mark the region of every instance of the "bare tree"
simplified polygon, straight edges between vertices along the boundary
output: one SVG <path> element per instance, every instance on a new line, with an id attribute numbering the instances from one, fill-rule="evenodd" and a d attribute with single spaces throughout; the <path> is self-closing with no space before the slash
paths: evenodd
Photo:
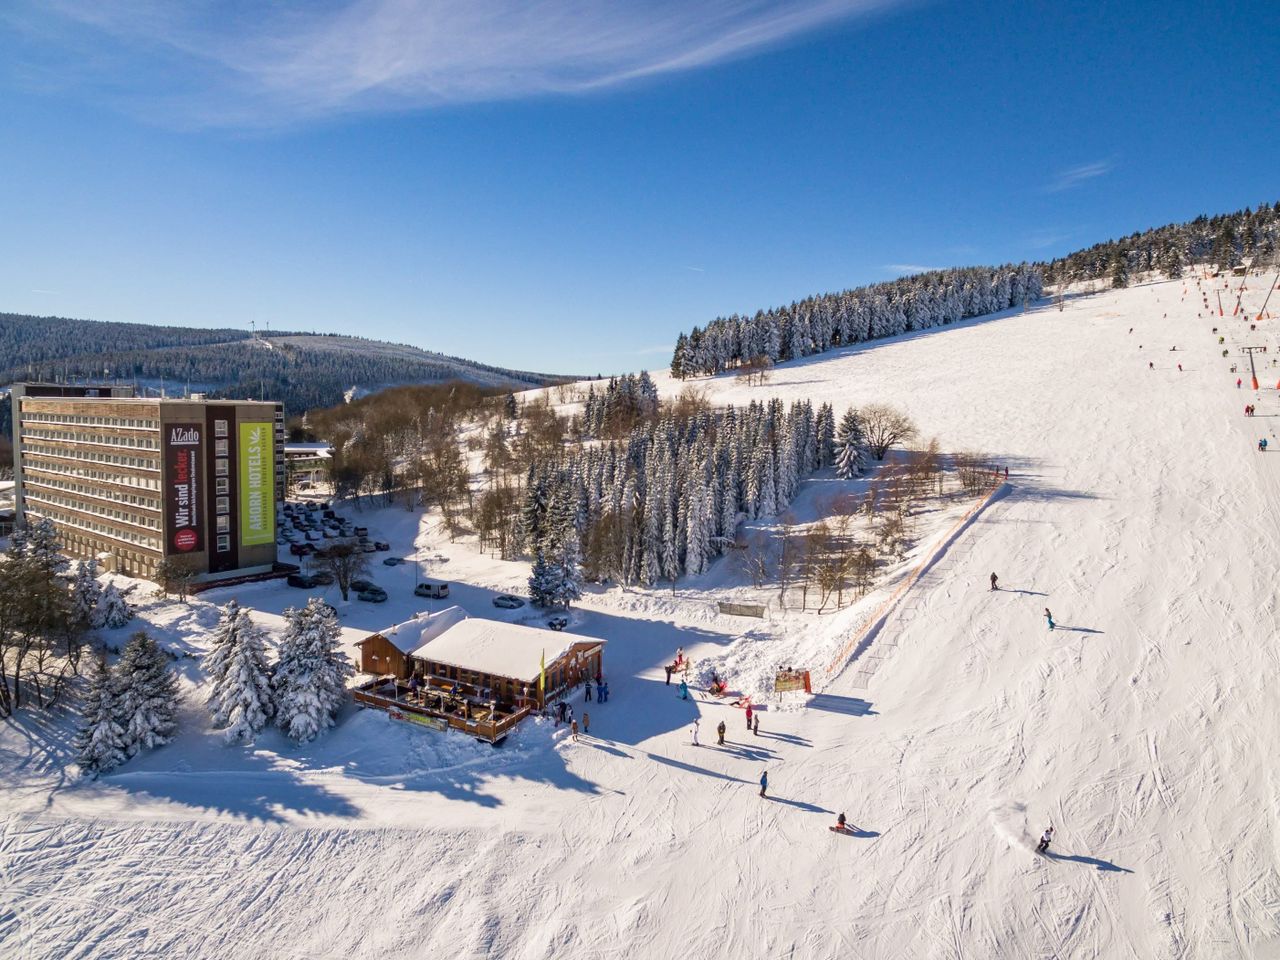
<path id="1" fill-rule="evenodd" d="M 957 478 L 965 492 L 971 495 L 976 495 L 985 491 L 991 486 L 992 476 L 988 458 L 981 454 L 974 452 L 966 452 L 955 455 L 955 466 Z"/>
<path id="2" fill-rule="evenodd" d="M 750 386 L 753 382 L 761 386 L 769 380 L 772 362 L 768 356 L 761 354 L 744 360 L 737 370 L 736 379 Z"/>
<path id="3" fill-rule="evenodd" d="M 167 556 L 161 560 L 156 569 L 157 581 L 165 597 L 171 593 L 176 595 L 181 601 L 187 602 L 191 586 L 198 574 L 198 567 L 193 558 L 186 556 Z"/>
<path id="4" fill-rule="evenodd" d="M 914 438 L 917 434 L 917 428 L 911 419 L 905 414 L 892 407 L 881 404 L 874 404 L 861 408 L 860 414 L 866 437 L 868 449 L 877 461 L 883 461 L 889 449 Z"/>
<path id="5" fill-rule="evenodd" d="M 757 533 L 748 538 L 744 547 L 739 554 L 739 564 L 750 579 L 754 587 L 761 588 L 769 579 L 771 574 L 769 550 L 766 539 L 762 534 Z"/>
<path id="6" fill-rule="evenodd" d="M 309 560 L 309 568 L 314 571 L 330 572 L 341 592 L 344 602 L 348 600 L 352 581 L 369 572 L 369 564 L 367 556 L 358 541 L 349 539 L 334 541 L 312 554 Z"/>

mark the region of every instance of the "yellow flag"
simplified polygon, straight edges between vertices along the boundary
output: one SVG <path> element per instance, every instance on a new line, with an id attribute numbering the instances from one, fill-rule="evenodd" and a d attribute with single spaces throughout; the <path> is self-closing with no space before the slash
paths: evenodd
<path id="1" fill-rule="evenodd" d="M 545 648 L 543 648 L 540 664 L 540 671 L 539 688 L 541 693 L 545 694 L 546 681 L 545 668 Z"/>

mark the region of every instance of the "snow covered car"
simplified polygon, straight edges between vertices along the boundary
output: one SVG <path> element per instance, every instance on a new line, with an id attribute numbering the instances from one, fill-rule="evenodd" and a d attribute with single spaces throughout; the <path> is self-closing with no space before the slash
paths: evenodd
<path id="1" fill-rule="evenodd" d="M 381 562 L 386 566 L 392 567 L 397 566 L 405 562 L 403 558 L 395 557 L 387 557 Z"/>
<path id="2" fill-rule="evenodd" d="M 387 592 L 379 588 L 360 592 L 356 598 L 365 602 L 380 603 L 385 602 L 388 598 Z"/>
<path id="3" fill-rule="evenodd" d="M 522 607 L 525 602 L 522 598 L 513 595 L 505 594 L 496 596 L 492 600 L 494 606 L 503 609 L 516 609 Z"/>
<path id="4" fill-rule="evenodd" d="M 381 589 L 376 583 L 367 579 L 356 579 L 351 581 L 350 585 L 350 589 L 357 592 L 363 592 L 368 590 Z"/>
<path id="5" fill-rule="evenodd" d="M 377 551 L 390 551 L 390 543 L 383 541 L 375 541 L 374 546 Z"/>
<path id="6" fill-rule="evenodd" d="M 326 586 L 332 585 L 335 581 L 335 577 L 333 573 L 327 570 L 321 570 L 310 574 L 311 578 L 316 584 Z"/>
<path id="7" fill-rule="evenodd" d="M 287 579 L 287 584 L 291 587 L 303 589 L 310 589 L 316 587 L 316 581 L 312 577 L 301 574 L 290 574 Z"/>

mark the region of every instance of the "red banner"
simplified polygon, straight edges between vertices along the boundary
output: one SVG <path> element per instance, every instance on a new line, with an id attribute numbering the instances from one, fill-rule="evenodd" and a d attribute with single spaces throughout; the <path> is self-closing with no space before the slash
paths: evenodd
<path id="1" fill-rule="evenodd" d="M 166 512 L 169 526 L 169 544 L 173 550 L 183 553 L 203 550 L 203 525 L 201 521 L 202 493 L 199 487 L 199 470 L 204 424 L 192 423 L 168 423 L 164 429 L 165 447 L 164 451 Z"/>

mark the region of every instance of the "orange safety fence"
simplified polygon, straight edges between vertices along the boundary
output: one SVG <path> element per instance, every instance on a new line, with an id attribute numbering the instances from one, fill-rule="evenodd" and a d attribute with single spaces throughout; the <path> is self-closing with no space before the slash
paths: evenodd
<path id="1" fill-rule="evenodd" d="M 926 555 L 911 572 L 879 606 L 863 627 L 853 634 L 825 669 L 825 676 L 830 677 L 844 668 L 860 645 L 883 625 L 892 609 L 902 597 L 936 561 L 966 525 L 1008 486 L 1005 482 L 999 481 L 960 518 L 938 542 L 937 546 Z"/>

